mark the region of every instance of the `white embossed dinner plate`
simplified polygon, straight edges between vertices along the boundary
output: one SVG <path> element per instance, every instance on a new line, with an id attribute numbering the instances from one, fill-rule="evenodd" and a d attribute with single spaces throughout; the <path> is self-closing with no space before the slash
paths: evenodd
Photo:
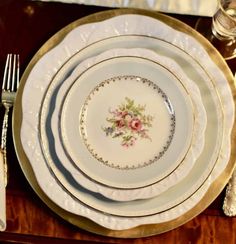
<path id="1" fill-rule="evenodd" d="M 166 95 L 170 94 L 170 100 L 165 102 L 170 106 L 170 101 L 174 101 L 178 100 L 177 104 L 171 109 L 176 112 L 176 122 L 183 123 L 186 128 L 185 118 L 187 119 L 187 111 L 183 112 L 185 100 L 192 103 L 189 99 L 191 98 L 195 107 L 194 116 L 194 122 L 196 123 L 191 141 L 192 145 L 178 166 L 177 169 L 173 168 L 173 172 L 159 181 L 152 185 L 133 190 L 127 189 L 123 191 L 120 189 L 110 189 L 109 182 L 103 186 L 103 191 L 99 190 L 104 196 L 118 200 L 128 200 L 132 199 L 152 197 L 164 191 L 179 181 L 186 176 L 193 166 L 195 161 L 201 152 L 204 144 L 204 134 L 206 123 L 206 119 L 205 110 L 202 103 L 200 93 L 196 85 L 185 76 L 178 65 L 171 60 L 162 56 L 159 56 L 152 51 L 141 49 L 113 49 L 98 56 L 86 60 L 74 70 L 72 75 L 68 79 L 63 82 L 55 101 L 55 109 L 50 109 L 51 101 L 55 99 L 51 96 L 58 84 L 53 81 L 50 86 L 42 104 L 41 123 L 41 127 L 42 143 L 49 166 L 61 182 L 65 185 L 67 189 L 72 189 L 71 193 L 76 191 L 67 184 L 72 180 L 67 181 L 65 175 L 61 169 L 60 164 L 67 168 L 80 184 L 81 176 L 77 180 L 78 172 L 65 154 L 61 141 L 59 119 L 61 117 L 71 134 L 76 137 L 70 141 L 77 140 L 80 135 L 76 131 L 73 127 L 79 126 L 79 114 L 75 111 L 71 112 L 75 103 L 76 109 L 79 113 L 84 102 L 87 98 L 87 94 L 91 91 L 99 80 L 97 75 L 92 75 L 92 82 L 85 81 L 80 83 L 74 82 L 79 87 L 74 92 L 74 99 L 70 99 L 66 106 L 69 110 L 60 116 L 60 112 L 64 98 L 71 86 L 73 91 L 73 83 L 79 74 L 85 74 L 84 70 L 87 71 L 89 67 L 97 72 L 98 68 L 102 68 L 100 72 L 105 75 L 105 79 L 109 78 L 115 64 L 116 75 L 126 74 L 126 76 L 123 80 L 123 85 L 133 85 L 134 96 L 140 95 L 139 99 L 146 99 L 146 102 L 152 101 L 156 109 L 156 99 L 156 93 L 148 89 L 155 87 L 154 91 L 157 87 L 148 80 L 141 79 L 136 89 L 137 81 L 134 74 L 142 74 L 150 79 L 157 80 L 162 88 L 167 91 Z M 183 90 L 185 98 L 181 100 L 181 94 L 173 92 L 174 84 L 167 84 L 170 82 L 178 82 Z M 156 165 L 150 170 L 154 172 L 154 180 L 157 180 L 158 174 L 162 169 L 162 165 Z M 168 80 L 162 78 L 160 71 L 160 67 L 165 72 L 173 72 L 168 75 Z M 177 130 L 181 131 L 180 136 L 184 137 L 184 128 L 177 124 Z M 49 134 L 55 142 L 55 148 L 50 144 L 50 140 L 47 140 Z M 147 168 L 146 172 L 141 168 L 142 172 L 150 178 L 152 175 Z M 94 160 L 90 159 L 85 146 L 85 161 Z M 118 177 L 123 177 L 125 182 L 125 176 L 123 171 L 118 171 Z M 122 82 L 119 76 L 113 84 L 117 85 L 116 82 Z M 77 198 L 81 200 L 81 193 L 74 194 Z M 102 176 L 106 177 L 106 173 L 103 167 Z M 97 119 L 91 119 L 91 123 L 99 120 Z M 134 170 L 133 173 L 136 176 L 139 172 Z M 87 115 L 86 106 L 81 116 L 86 112 Z M 172 202 L 176 204 L 176 199 L 172 198 Z M 82 185 L 86 188 L 86 184 L 82 181 Z M 125 99 L 126 95 L 119 93 Z M 159 162 L 167 163 L 165 159 Z M 182 139 L 177 138 L 178 144 Z M 136 82 L 132 84 L 130 78 Z M 116 194 L 110 194 L 111 191 L 116 192 Z M 95 106 L 99 103 L 96 99 Z M 53 151 L 57 152 L 53 157 Z M 97 163 L 94 161 L 91 167 Z M 128 73 L 133 75 L 127 77 Z M 119 140 L 117 145 L 121 146 Z M 140 175 L 137 180 L 142 179 Z M 129 57 L 122 56 L 129 54 Z M 129 68 L 124 69 L 124 65 Z M 140 68 L 145 70 L 140 72 Z M 100 88 L 104 88 L 103 83 Z M 85 201 L 88 205 L 90 201 Z M 106 102 L 109 99 L 105 97 Z M 103 107 L 107 104 L 105 101 Z M 122 87 L 118 84 L 119 89 Z M 147 91 L 143 91 L 144 87 Z M 98 126 L 98 130 L 102 127 Z M 79 143 L 83 143 L 82 139 Z M 111 171 L 107 174 L 111 175 Z M 63 176 L 64 180 L 60 180 Z M 95 178 L 91 178 L 91 182 Z M 153 99 L 150 95 L 153 94 Z M 124 88 L 128 91 L 131 90 Z M 189 94 L 185 90 L 189 91 Z M 113 178 L 117 172 L 115 172 Z M 170 201 L 166 199 L 166 202 Z"/>
<path id="2" fill-rule="evenodd" d="M 131 29 L 131 34 L 135 33 L 140 34 L 148 33 L 173 43 L 182 49 L 189 53 L 189 57 L 194 57 L 214 80 L 214 84 L 219 92 L 224 112 L 225 117 L 223 130 L 222 147 L 216 159 L 217 163 L 210 175 L 201 187 L 192 196 L 182 203 L 174 208 L 159 214 L 147 217 L 135 218 L 125 218 L 106 215 L 86 206 L 75 200 L 63 190 L 52 175 L 43 161 L 39 146 L 37 130 L 38 126 L 37 118 L 26 122 L 26 115 L 34 111 L 39 111 L 40 104 L 34 103 L 44 92 L 43 86 L 49 83 L 49 76 L 51 78 L 62 64 L 68 58 L 68 48 L 62 48 L 63 44 L 57 46 L 58 50 L 55 49 L 45 55 L 37 64 L 29 74 L 29 68 L 23 78 L 28 77 L 22 98 L 24 102 L 22 106 L 24 115 L 21 127 L 21 142 L 15 146 L 19 148 L 23 146 L 28 159 L 31 159 L 30 162 L 40 186 L 49 198 L 63 209 L 75 214 L 89 218 L 101 225 L 111 229 L 122 230 L 140 225 L 144 225 L 150 223 L 162 223 L 173 220 L 176 225 L 183 223 L 174 220 L 181 216 L 186 220 L 188 218 L 185 214 L 196 206 L 203 198 L 209 187 L 215 183 L 225 171 L 226 168 L 231 172 L 232 161 L 228 165 L 228 160 L 230 156 L 230 136 L 234 115 L 234 106 L 231 91 L 226 80 L 233 77 L 228 75 L 226 67 L 221 60 L 219 66 L 224 67 L 226 73 L 222 73 L 219 68 L 215 65 L 211 59 L 211 54 L 208 54 L 200 43 L 195 40 L 191 36 L 187 36 L 181 32 L 177 32 L 172 29 L 163 23 L 154 19 L 138 15 L 136 16 L 127 16 L 123 15 L 110 20 L 107 29 L 102 26 L 104 22 L 91 25 L 87 31 L 91 34 L 90 29 L 97 30 L 101 27 L 99 35 L 95 39 L 101 39 L 102 35 L 101 30 L 106 29 L 105 33 L 111 35 L 121 35 L 124 30 L 126 34 Z M 51 61 L 50 56 L 56 58 L 60 57 L 59 62 L 53 65 L 54 69 L 49 69 L 49 73 L 40 77 L 39 69 L 44 70 L 44 67 L 50 68 Z M 38 88 L 33 100 L 27 100 L 26 94 L 34 88 Z M 209 194 L 210 199 L 213 200 L 215 195 L 223 187 L 222 183 L 215 188 L 214 196 Z M 81 49 L 78 44 L 74 50 L 72 46 L 71 52 Z M 209 204 L 210 200 L 208 201 L 204 198 L 202 209 L 205 204 Z M 26 128 L 29 133 L 30 138 L 23 133 Z M 15 131 L 16 136 L 20 136 L 19 132 Z M 82 40 L 88 40 L 84 35 Z M 194 210 L 190 216 L 198 211 Z M 124 23 L 127 28 L 122 28 Z M 37 83 L 33 78 L 38 78 Z M 34 59 L 31 65 L 36 63 Z M 65 198 L 57 198 L 60 195 Z M 107 30 L 114 30 L 112 33 Z M 193 179 L 197 172 L 194 172 Z M 85 41 L 86 43 L 84 46 L 90 43 Z M 25 86 L 23 81 L 21 86 Z M 81 27 L 85 30 L 86 26 Z M 81 34 L 82 29 L 78 30 Z M 39 86 L 43 89 L 38 90 Z M 94 42 L 94 39 L 88 39 Z M 74 31 L 73 35 L 77 34 Z M 39 85 L 38 80 L 41 81 Z"/>
<path id="3" fill-rule="evenodd" d="M 196 104 L 200 104 L 198 107 L 196 119 L 197 126 L 195 139 L 193 147 L 191 151 L 178 168 L 164 180 L 158 182 L 147 187 L 140 188 L 135 190 L 123 190 L 112 188 L 110 186 L 103 185 L 89 179 L 78 171 L 63 153 L 63 148 L 57 142 L 57 149 L 50 143 L 50 154 L 48 151 L 49 146 L 44 145 L 48 143 L 46 139 L 41 141 L 46 152 L 47 161 L 49 162 L 49 166 L 59 180 L 64 182 L 68 190 L 68 183 L 73 185 L 74 189 L 70 191 L 75 193 L 74 195 L 78 196 L 75 185 L 78 184 L 77 188 L 81 186 L 93 191 L 98 192 L 111 199 L 124 201 L 152 197 L 159 194 L 178 182 L 189 172 L 201 150 L 204 138 L 204 111 L 201 109 L 201 102 L 197 101 L 201 95 L 194 91 L 193 87 L 189 87 Z M 155 38 L 144 36 L 121 36 L 121 37 L 107 39 L 86 48 L 77 54 L 70 60 L 63 67 L 54 78 L 48 89 L 47 94 L 42 105 L 42 111 L 41 126 L 44 133 L 43 137 L 46 138 L 44 127 L 45 124 L 53 126 L 48 126 L 49 132 L 55 141 L 61 141 L 57 130 L 59 110 L 64 96 L 73 79 L 72 76 L 68 83 L 63 80 L 75 65 L 84 57 L 99 49 L 110 48 L 116 46 L 126 46 L 130 48 L 131 44 L 139 46 L 145 45 L 159 52 L 161 50 L 174 59 L 178 60 L 183 59 L 188 65 L 192 63 L 194 67 L 187 67 L 185 63 L 181 63 L 182 67 L 186 67 L 187 75 L 196 81 L 200 82 L 201 80 L 204 82 L 209 79 L 199 68 L 197 64 L 187 55 L 174 46 Z M 214 143 L 208 142 L 213 146 L 207 150 L 202 158 L 212 158 L 208 163 L 203 165 L 199 164 L 205 172 L 198 180 L 197 188 L 199 186 L 199 182 L 203 182 L 209 174 L 215 162 L 212 153 L 215 148 L 218 144 L 214 144 L 216 139 L 212 137 Z M 214 120 L 221 117 L 219 109 L 213 110 L 212 105 L 208 114 L 211 125 L 215 124 Z M 77 73 L 89 66 L 85 61 L 83 65 L 73 72 L 76 78 Z M 215 90 L 211 96 L 214 96 L 210 102 L 217 105 Z M 217 127 L 208 126 L 207 136 L 211 130 L 218 131 Z M 55 108 L 51 109 L 47 117 L 48 110 L 50 107 L 50 103 L 55 104 Z M 218 113 L 217 117 L 210 117 L 213 111 Z M 200 89 L 205 90 L 210 88 L 203 87 Z M 208 108 L 209 102 L 204 101 Z M 51 122 L 51 113 L 53 113 L 53 118 Z M 191 193 L 195 192 L 192 187 Z M 55 102 L 53 96 L 57 97 Z M 93 62 L 97 58 L 92 58 Z M 173 62 L 169 62 L 170 67 Z M 64 176 L 64 180 L 60 179 Z M 92 65 L 90 60 L 89 65 Z M 75 121 L 75 119 L 70 119 L 70 120 Z M 209 101 L 209 94 L 207 96 Z M 208 136 L 206 138 L 212 138 Z"/>

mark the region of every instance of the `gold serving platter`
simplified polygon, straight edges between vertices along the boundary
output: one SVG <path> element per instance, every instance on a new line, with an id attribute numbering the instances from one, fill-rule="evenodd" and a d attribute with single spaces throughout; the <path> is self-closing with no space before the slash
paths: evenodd
<path id="1" fill-rule="evenodd" d="M 72 224 L 80 228 L 96 234 L 113 237 L 126 238 L 133 238 L 150 236 L 165 232 L 175 228 L 183 224 L 193 218 L 209 206 L 209 205 L 218 195 L 226 185 L 231 175 L 235 165 L 236 155 L 236 146 L 235 142 L 236 132 L 236 126 L 233 127 L 231 139 L 231 153 L 230 160 L 226 168 L 221 174 L 211 185 L 205 195 L 197 205 L 189 211 L 176 219 L 170 221 L 157 224 L 150 224 L 140 226 L 126 230 L 113 230 L 105 228 L 86 218 L 68 212 L 57 206 L 54 202 L 50 200 L 42 190 L 37 182 L 33 171 L 29 161 L 23 149 L 20 138 L 22 118 L 22 111 L 21 102 L 23 90 L 29 74 L 34 66 L 42 56 L 59 43 L 70 31 L 79 26 L 84 24 L 101 21 L 118 15 L 127 14 L 139 14 L 149 16 L 155 18 L 176 29 L 182 32 L 192 36 L 200 43 L 204 46 L 208 54 L 215 63 L 224 73 L 229 83 L 234 97 L 236 96 L 234 80 L 232 74 L 225 61 L 213 46 L 208 41 L 192 28 L 185 24 L 171 17 L 155 12 L 145 10 L 129 9 L 116 9 L 97 13 L 78 20 L 68 25 L 57 33 L 42 46 L 32 59 L 22 77 L 13 113 L 13 136 L 17 155 L 22 169 L 27 179 L 34 190 L 48 207 L 58 215 Z"/>

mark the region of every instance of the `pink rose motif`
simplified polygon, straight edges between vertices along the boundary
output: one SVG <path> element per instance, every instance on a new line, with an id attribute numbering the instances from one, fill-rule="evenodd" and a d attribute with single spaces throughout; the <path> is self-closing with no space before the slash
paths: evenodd
<path id="1" fill-rule="evenodd" d="M 142 128 L 142 124 L 140 120 L 136 118 L 134 119 L 133 119 L 130 121 L 129 126 L 132 130 L 136 131 L 140 131 Z"/>
<path id="2" fill-rule="evenodd" d="M 117 120 L 116 123 L 117 127 L 120 128 L 124 127 L 125 125 L 125 123 L 123 119 L 119 120 Z"/>
<path id="3" fill-rule="evenodd" d="M 121 117 L 124 118 L 125 118 L 128 113 L 127 111 L 123 111 L 121 112 L 120 113 Z"/>
<path id="4" fill-rule="evenodd" d="M 132 147 L 135 145 L 138 138 L 152 139 L 148 135 L 148 128 L 153 126 L 152 125 L 153 116 L 144 114 L 145 106 L 135 105 L 134 100 L 125 97 L 126 102 L 121 104 L 115 109 L 110 109 L 110 107 L 108 111 L 110 116 L 106 118 L 106 121 L 111 124 L 107 127 L 102 127 L 102 129 L 106 134 L 106 136 L 110 136 L 113 138 L 121 138 L 121 145 L 126 148 Z"/>

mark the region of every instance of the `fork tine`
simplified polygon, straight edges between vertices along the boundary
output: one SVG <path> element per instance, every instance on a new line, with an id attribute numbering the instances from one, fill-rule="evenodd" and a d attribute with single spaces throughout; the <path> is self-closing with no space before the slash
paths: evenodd
<path id="1" fill-rule="evenodd" d="M 7 82 L 7 91 L 11 90 L 10 89 L 11 80 L 12 66 L 12 54 L 9 54 L 9 59 L 8 70 L 7 75 L 8 73 Z"/>
<path id="2" fill-rule="evenodd" d="M 13 57 L 13 62 L 12 66 L 13 64 L 12 70 L 11 85 L 11 91 L 13 92 L 15 89 L 18 82 L 19 82 L 18 79 L 19 65 L 18 67 L 19 60 L 18 60 L 19 58 L 17 54 L 14 54 Z"/>
<path id="3" fill-rule="evenodd" d="M 8 54 L 7 57 L 5 66 L 3 79 L 2 88 L 4 91 L 6 88 L 7 74 L 7 73 L 9 66 L 9 62 L 10 54 Z"/>
<path id="4" fill-rule="evenodd" d="M 12 78 L 11 85 L 11 91 L 15 91 L 14 90 L 16 79 L 16 73 L 15 75 L 16 71 L 16 56 L 18 56 L 14 54 L 13 57 L 13 62 L 12 75 L 11 80 Z"/>
<path id="5" fill-rule="evenodd" d="M 20 62 L 19 53 L 17 56 L 17 89 L 19 86 L 20 77 L 19 79 L 20 76 Z"/>
<path id="6" fill-rule="evenodd" d="M 20 67 L 19 62 L 19 54 L 8 54 L 7 57 L 4 72 L 2 87 L 2 90 L 9 91 L 14 91 L 18 88 L 19 84 Z"/>

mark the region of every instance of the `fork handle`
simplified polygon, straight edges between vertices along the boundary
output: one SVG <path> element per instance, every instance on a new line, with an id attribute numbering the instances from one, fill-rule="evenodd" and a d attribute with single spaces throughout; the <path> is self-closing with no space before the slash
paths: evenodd
<path id="1" fill-rule="evenodd" d="M 6 107 L 5 112 L 3 120 L 2 128 L 1 143 L 1 149 L 4 150 L 6 149 L 7 134 L 8 126 L 9 109 L 10 108 L 7 108 Z"/>
<path id="2" fill-rule="evenodd" d="M 9 113 L 10 109 L 6 107 L 3 120 L 2 128 L 1 143 L 1 152 L 3 156 L 4 170 L 5 187 L 7 185 L 8 173 L 8 167 L 7 162 L 6 147 L 7 137 L 8 123 Z"/>
<path id="3" fill-rule="evenodd" d="M 8 179 L 7 168 L 7 164 L 5 163 L 6 161 L 5 152 L 4 154 L 3 150 L 0 150 L 0 166 L 3 171 L 4 172 L 0 172 L 1 177 L 3 177 L 4 185 L 6 188 Z"/>

